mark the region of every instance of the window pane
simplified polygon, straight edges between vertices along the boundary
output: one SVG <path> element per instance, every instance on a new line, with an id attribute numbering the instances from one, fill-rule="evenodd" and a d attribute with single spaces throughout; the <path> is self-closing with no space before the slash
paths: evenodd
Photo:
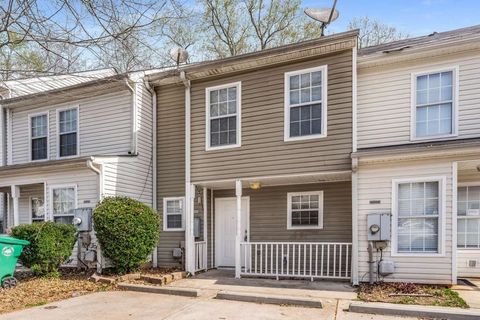
<path id="1" fill-rule="evenodd" d="M 290 79 L 290 90 L 295 89 L 299 89 L 299 76 L 297 75 L 295 76 L 291 76 Z"/>
<path id="2" fill-rule="evenodd" d="M 428 77 L 427 75 L 425 75 L 417 77 L 417 90 L 423 90 L 427 89 L 427 85 Z"/>
<path id="3" fill-rule="evenodd" d="M 300 136 L 300 122 L 291 122 L 290 127 L 290 135 L 291 137 L 295 137 Z"/>
<path id="4" fill-rule="evenodd" d="M 305 73 L 307 74 L 302 74 L 301 77 L 301 88 L 306 88 L 310 87 L 310 73 Z"/>
<path id="5" fill-rule="evenodd" d="M 60 133 L 72 132 L 76 132 L 77 130 L 77 109 L 69 109 L 71 110 L 67 110 L 59 112 L 60 121 L 59 122 Z"/>
<path id="6" fill-rule="evenodd" d="M 210 104 L 218 103 L 218 90 L 212 90 L 214 91 L 210 91 Z"/>
<path id="7" fill-rule="evenodd" d="M 44 138 L 38 138 L 32 139 L 31 145 L 32 151 L 31 149 L 32 154 L 31 155 L 32 160 L 38 160 L 47 159 L 47 154 L 48 154 L 47 150 L 48 146 L 47 143 L 47 139 L 46 137 Z"/>
<path id="8" fill-rule="evenodd" d="M 64 134 L 60 135 L 60 155 L 61 157 L 68 156 L 72 156 L 77 154 L 77 133 L 70 133 L 68 134 Z"/>
<path id="9" fill-rule="evenodd" d="M 226 88 L 224 89 L 220 89 L 219 92 L 219 100 L 220 104 L 222 102 L 226 102 L 228 99 L 227 90 Z"/>
<path id="10" fill-rule="evenodd" d="M 292 105 L 300 103 L 300 91 L 298 90 L 291 90 L 290 93 L 290 104 Z"/>
<path id="11" fill-rule="evenodd" d="M 167 215 L 167 228 L 178 229 L 182 228 L 182 215 L 180 214 L 176 215 Z"/>
<path id="12" fill-rule="evenodd" d="M 237 88 L 235 87 L 232 87 L 228 88 L 228 100 L 231 101 L 236 101 L 236 92 Z"/>
<path id="13" fill-rule="evenodd" d="M 306 88 L 308 89 L 301 89 L 301 103 L 306 103 L 311 101 L 311 96 L 310 98 L 311 91 L 310 93 L 310 88 Z"/>
<path id="14" fill-rule="evenodd" d="M 75 208 L 75 188 L 59 188 L 53 189 L 52 195 L 53 211 L 53 215 L 60 215 L 71 214 L 70 211 Z"/>
<path id="15" fill-rule="evenodd" d="M 316 71 L 311 74 L 312 80 L 312 86 L 317 86 L 321 85 L 322 78 L 322 74 L 321 71 Z"/>

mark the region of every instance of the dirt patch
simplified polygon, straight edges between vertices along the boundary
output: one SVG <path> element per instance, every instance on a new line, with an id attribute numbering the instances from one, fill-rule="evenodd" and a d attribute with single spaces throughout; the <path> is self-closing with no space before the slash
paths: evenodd
<path id="1" fill-rule="evenodd" d="M 409 304 L 452 307 L 468 308 L 467 304 L 458 294 L 458 293 L 445 286 L 424 285 L 408 283 L 381 283 L 372 285 L 366 284 L 361 284 L 358 289 L 358 296 L 360 300 L 371 302 L 383 302 L 388 303 Z"/>
<path id="2" fill-rule="evenodd" d="M 0 289 L 0 314 L 20 309 L 31 307 L 44 305 L 48 303 L 100 291 L 115 290 L 114 286 L 89 281 L 90 274 L 63 270 L 59 278 L 45 278 L 35 277 L 28 273 L 17 273 L 16 276 L 19 281 L 18 287 L 11 289 Z"/>

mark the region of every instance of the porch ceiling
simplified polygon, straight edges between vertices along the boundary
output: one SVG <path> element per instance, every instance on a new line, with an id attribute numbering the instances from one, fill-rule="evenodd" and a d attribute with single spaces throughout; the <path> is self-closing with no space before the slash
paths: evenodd
<path id="1" fill-rule="evenodd" d="M 241 180 L 244 188 L 248 188 L 251 184 L 249 183 L 260 182 L 262 187 L 286 185 L 303 184 L 321 183 L 341 181 L 351 181 L 351 171 L 337 171 L 335 172 L 327 172 L 296 175 L 275 176 L 253 177 L 237 178 Z M 230 189 L 235 188 L 235 179 L 228 179 L 224 180 L 192 182 L 196 185 L 206 187 L 210 189 Z"/>

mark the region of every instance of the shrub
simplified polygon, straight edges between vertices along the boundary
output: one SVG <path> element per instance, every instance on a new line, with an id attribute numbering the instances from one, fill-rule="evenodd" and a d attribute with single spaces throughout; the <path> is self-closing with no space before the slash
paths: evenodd
<path id="1" fill-rule="evenodd" d="M 93 214 L 94 228 L 104 256 L 110 259 L 113 265 L 114 272 L 121 274 L 127 273 L 135 270 L 139 268 L 141 264 L 145 263 L 158 242 L 159 234 L 159 215 L 146 205 L 136 200 L 124 197 L 107 197 L 97 205 Z"/>
<path id="2" fill-rule="evenodd" d="M 63 224 L 59 224 L 52 222 L 37 223 L 17 226 L 12 229 L 12 236 L 29 241 L 30 245 L 25 247 L 20 257 L 21 262 L 27 267 L 31 268 L 35 274 L 45 276 L 46 274 L 50 276 L 59 274 L 58 269 L 71 255 L 76 241 L 76 230 L 73 225 Z"/>

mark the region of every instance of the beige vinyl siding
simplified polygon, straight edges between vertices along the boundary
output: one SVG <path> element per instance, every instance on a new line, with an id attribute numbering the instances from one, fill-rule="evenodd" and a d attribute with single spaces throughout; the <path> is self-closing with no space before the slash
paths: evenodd
<path id="1" fill-rule="evenodd" d="M 351 166 L 350 154 L 352 143 L 352 51 L 348 50 L 337 54 L 298 63 L 255 70 L 250 72 L 206 81 L 192 81 L 191 109 L 192 151 L 191 158 L 192 182 L 217 180 L 244 177 L 278 175 L 336 170 L 350 170 Z M 284 73 L 328 64 L 328 134 L 327 138 L 284 142 Z M 241 81 L 241 147 L 221 150 L 205 151 L 206 126 L 205 109 L 205 88 Z"/>
<path id="2" fill-rule="evenodd" d="M 478 108 L 480 97 L 478 90 L 480 86 L 480 79 L 477 75 L 480 71 L 480 55 L 476 51 L 449 55 L 427 60 L 423 59 L 400 64 L 393 64 L 379 68 L 358 68 L 358 104 L 357 109 L 358 135 L 358 147 L 362 148 L 410 143 L 411 97 L 411 74 L 448 67 L 459 66 L 459 95 L 458 99 L 459 129 L 459 138 L 470 138 L 480 136 L 480 115 Z"/>
<path id="3" fill-rule="evenodd" d="M 50 159 L 57 159 L 57 109 L 79 106 L 79 129 L 80 155 L 107 155 L 126 154 L 130 150 L 132 118 L 132 102 L 131 93 L 127 90 L 120 91 L 84 99 L 72 101 L 56 105 L 51 105 L 19 107 L 12 110 L 12 164 L 16 164 L 28 162 L 30 157 L 29 142 L 29 114 L 48 112 L 49 117 L 49 143 Z"/>
<path id="4" fill-rule="evenodd" d="M 157 187 L 157 197 L 158 211 L 163 219 L 163 197 L 185 197 L 185 119 L 184 94 L 185 90 L 182 84 L 169 86 L 157 87 Z M 158 249 L 158 263 L 160 267 L 180 266 L 181 260 L 173 259 L 172 254 L 172 249 L 180 247 L 181 242 L 185 240 L 185 233 L 182 231 L 161 231 Z M 163 230 L 163 221 L 160 229 Z"/>
<path id="5" fill-rule="evenodd" d="M 444 160 L 402 163 L 376 164 L 370 166 L 362 165 L 358 171 L 358 213 L 359 247 L 359 281 L 368 281 L 367 222 L 367 214 L 374 213 L 392 213 L 392 179 L 405 179 L 426 177 L 438 177 L 442 176 L 446 177 L 445 204 L 445 231 L 442 235 L 444 239 L 443 243 L 445 256 L 429 257 L 425 255 L 395 257 L 391 257 L 391 241 L 383 254 L 383 259 L 395 261 L 395 272 L 391 275 L 384 278 L 385 281 L 401 281 L 421 283 L 451 283 L 452 279 L 452 173 L 452 161 Z M 379 200 L 381 204 L 370 204 L 369 200 Z M 380 254 L 375 254 L 378 261 Z M 395 222 L 392 220 L 392 227 Z"/>
<path id="6" fill-rule="evenodd" d="M 335 182 L 320 184 L 292 185 L 265 187 L 259 190 L 243 189 L 243 196 L 250 196 L 250 241 L 271 242 L 277 241 L 290 242 L 351 242 L 352 217 L 351 212 L 351 182 Z M 287 230 L 287 192 L 302 192 L 305 191 L 324 191 L 323 229 L 305 230 Z M 214 190 L 214 198 L 231 197 L 235 196 L 234 190 Z M 214 250 L 215 238 L 213 244 L 209 238 L 209 266 L 211 262 L 211 250 Z M 208 219 L 209 235 L 211 230 L 211 218 L 209 213 Z"/>
<path id="7" fill-rule="evenodd" d="M 104 192 L 106 196 L 125 196 L 133 198 L 151 206 L 153 205 L 152 184 L 152 168 L 153 164 L 152 153 L 152 129 L 153 125 L 152 112 L 152 99 L 150 94 L 143 84 L 136 83 L 137 115 L 137 146 L 138 156 L 132 156 L 118 157 L 113 161 L 104 164 Z"/>

